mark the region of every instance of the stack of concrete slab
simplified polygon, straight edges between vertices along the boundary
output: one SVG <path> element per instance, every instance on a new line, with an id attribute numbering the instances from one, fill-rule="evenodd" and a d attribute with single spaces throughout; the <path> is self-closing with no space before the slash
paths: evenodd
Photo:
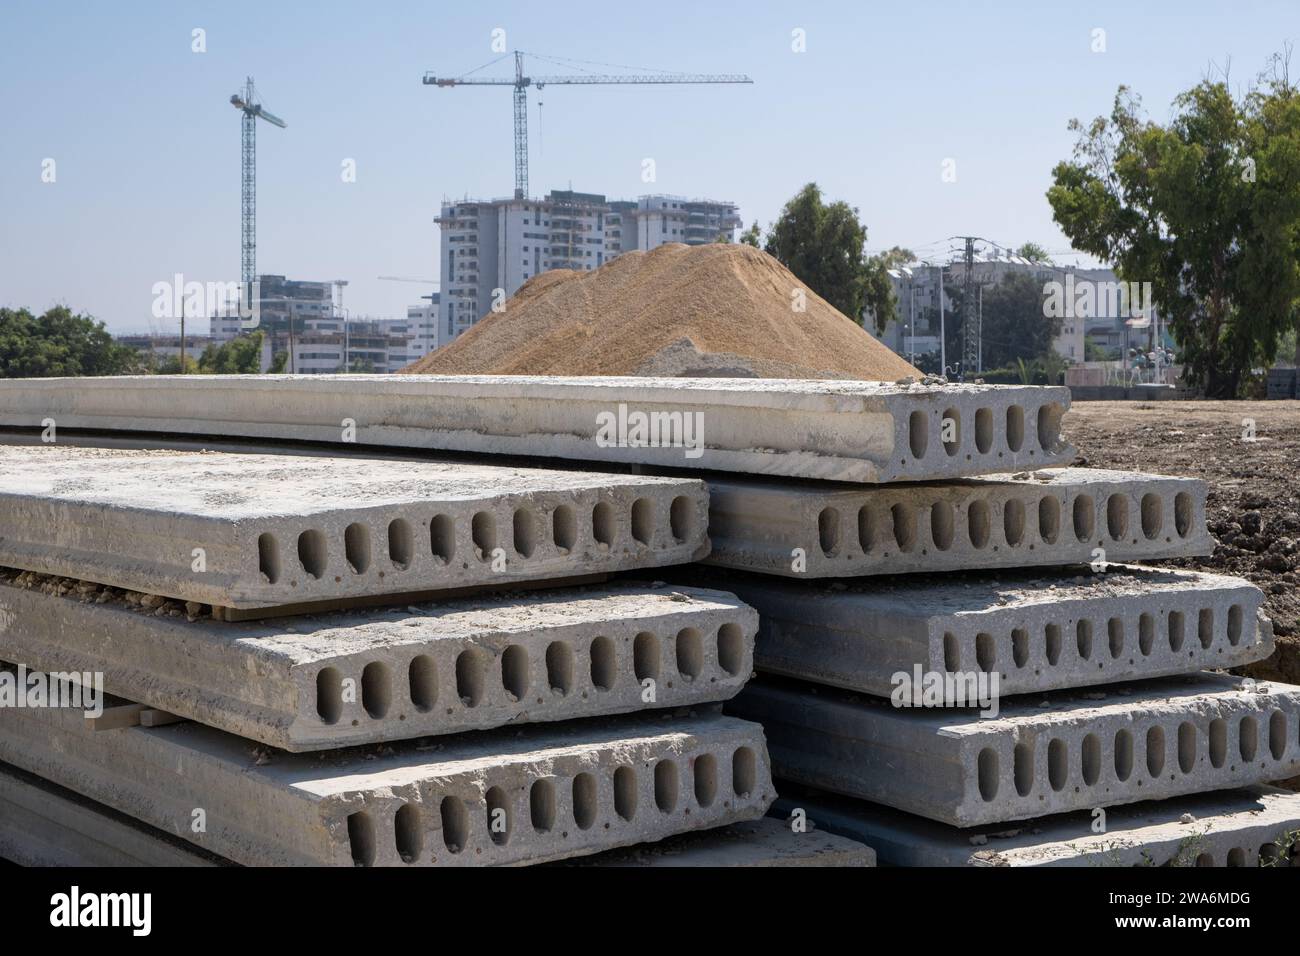
<path id="1" fill-rule="evenodd" d="M 729 593 L 603 581 L 615 571 L 656 569 L 706 554 L 707 488 L 696 479 L 440 464 L 66 448 L 56 446 L 0 450 L 0 762 L 38 779 L 5 792 L 32 824 L 0 835 L 12 858 L 50 859 L 66 831 L 69 861 L 100 859 L 74 836 L 102 816 L 102 858 L 174 859 L 176 837 L 216 859 L 242 864 L 487 865 L 547 862 L 763 818 L 774 796 L 762 728 L 716 711 L 750 677 L 756 613 Z M 32 787 L 62 787 L 74 801 L 40 801 Z M 85 692 L 102 680 L 107 706 Z"/>

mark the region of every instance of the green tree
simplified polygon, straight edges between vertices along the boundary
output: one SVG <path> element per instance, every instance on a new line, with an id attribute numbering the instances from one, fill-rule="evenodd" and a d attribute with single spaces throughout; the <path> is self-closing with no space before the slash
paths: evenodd
<path id="1" fill-rule="evenodd" d="M 751 246 L 755 248 L 760 248 L 762 244 L 762 240 L 760 226 L 756 220 L 749 228 L 743 231 L 740 237 L 740 242 Z"/>
<path id="2" fill-rule="evenodd" d="M 1153 298 L 1179 346 L 1188 382 L 1212 397 L 1238 396 L 1252 367 L 1273 362 L 1281 335 L 1300 318 L 1300 101 L 1282 58 L 1275 58 L 1273 68 L 1241 97 L 1234 97 L 1226 83 L 1206 80 L 1175 98 L 1173 118 L 1165 126 L 1141 117 L 1139 99 L 1121 85 L 1109 118 L 1099 117 L 1086 127 L 1076 120 L 1070 125 L 1079 135 L 1073 159 L 1056 165 L 1047 195 L 1055 218 L 1074 246 L 1112 263 L 1124 281 L 1152 282 Z"/>
<path id="3" fill-rule="evenodd" d="M 249 335 L 241 335 L 219 346 L 209 344 L 199 359 L 198 364 L 199 371 L 214 374 L 256 374 L 261 371 L 260 364 L 265 333 L 259 330 Z"/>
<path id="4" fill-rule="evenodd" d="M 1027 241 L 1014 251 L 1016 255 L 1034 262 L 1049 264 L 1053 261 L 1043 246 L 1031 241 Z"/>
<path id="5" fill-rule="evenodd" d="M 821 191 L 815 183 L 808 183 L 784 206 L 780 216 L 768 231 L 764 248 L 812 290 L 843 313 L 860 323 L 865 310 L 870 310 L 880 324 L 894 315 L 894 297 L 885 268 L 879 258 L 870 259 L 863 254 L 868 231 L 858 218 L 858 210 L 842 201 L 823 203 Z M 741 241 L 748 241 L 752 232 L 747 232 Z"/>
<path id="6" fill-rule="evenodd" d="M 136 370 L 138 366 L 137 354 L 129 348 L 115 343 L 103 324 L 89 316 L 72 313 L 66 306 L 55 306 L 38 317 L 27 309 L 0 308 L 0 377 L 9 378 L 120 375 Z"/>

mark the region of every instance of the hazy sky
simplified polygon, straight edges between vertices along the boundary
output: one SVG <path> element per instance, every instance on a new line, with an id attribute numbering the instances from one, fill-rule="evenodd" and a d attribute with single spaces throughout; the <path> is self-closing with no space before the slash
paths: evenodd
<path id="1" fill-rule="evenodd" d="M 510 88 L 436 89 L 419 82 L 426 69 L 455 77 L 494 59 L 492 30 L 504 28 L 507 46 L 584 63 L 583 70 L 619 72 L 592 62 L 664 70 L 749 73 L 753 86 L 553 86 L 530 94 L 531 192 L 569 187 L 628 199 L 650 191 L 734 200 L 746 221 L 771 222 L 785 200 L 809 179 L 860 208 L 873 250 L 897 244 L 942 255 L 952 234 L 977 234 L 1008 245 L 1032 239 L 1072 262 L 1044 197 L 1053 164 L 1071 154 L 1068 120 L 1108 112 L 1118 83 L 1134 87 L 1154 119 L 1167 119 L 1172 96 L 1230 60 L 1233 84 L 1248 82 L 1287 39 L 1300 38 L 1300 5 L 1288 2 L 848 2 L 465 3 L 409 2 L 85 2 L 0 0 L 0 304 L 43 309 L 58 302 L 104 319 L 114 331 L 148 330 L 154 285 L 179 273 L 199 281 L 234 281 L 239 275 L 240 117 L 228 101 L 251 73 L 266 107 L 289 122 L 285 130 L 258 123 L 258 271 L 308 279 L 349 279 L 344 301 L 354 315 L 399 316 L 425 288 L 376 280 L 383 274 L 437 279 L 437 209 L 443 197 L 500 197 L 514 188 Z M 537 60 L 530 73 L 579 72 Z M 644 158 L 655 159 L 656 183 L 641 182 Z M 195 28 L 205 30 L 206 52 L 191 52 Z M 944 159 L 955 160 L 956 182 L 942 181 Z M 794 30 L 804 30 L 806 52 L 791 50 Z M 41 182 L 46 159 L 54 159 L 55 182 Z M 341 180 L 348 159 L 356 163 L 356 183 Z M 481 75 L 507 75 L 512 65 L 504 60 Z M 1105 52 L 1092 52 L 1097 28 L 1104 30 Z"/>

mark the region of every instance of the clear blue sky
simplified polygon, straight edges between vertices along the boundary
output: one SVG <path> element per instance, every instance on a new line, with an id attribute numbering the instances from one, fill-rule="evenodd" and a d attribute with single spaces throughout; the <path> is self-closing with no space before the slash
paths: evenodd
<path id="1" fill-rule="evenodd" d="M 549 87 L 539 124 L 536 92 L 530 93 L 532 193 L 569 186 L 622 198 L 652 191 L 735 200 L 747 221 L 771 222 L 785 200 L 809 179 L 860 208 L 872 249 L 901 244 L 933 255 L 946 249 L 945 237 L 970 232 L 1012 245 L 1031 238 L 1054 252 L 1067 249 L 1044 198 L 1053 164 L 1071 153 L 1067 120 L 1108 112 L 1118 83 L 1134 87 L 1155 119 L 1166 119 L 1172 97 L 1230 59 L 1234 84 L 1249 81 L 1286 39 L 1300 38 L 1300 11 L 1294 1 L 886 3 L 632 3 L 245 2 L 86 2 L 5 0 L 0 8 L 0 304 L 42 309 L 60 302 L 103 319 L 116 331 L 148 329 L 153 284 L 179 273 L 200 281 L 237 281 L 239 266 L 239 115 L 227 100 L 252 73 L 267 108 L 289 121 L 285 131 L 258 124 L 258 271 L 315 279 L 349 279 L 345 303 L 355 313 L 397 317 L 424 289 L 376 280 L 380 274 L 437 278 L 437 210 L 441 198 L 507 196 L 513 188 L 510 88 L 435 89 L 419 83 L 424 70 L 456 76 L 493 59 L 492 30 L 505 28 L 507 46 L 565 58 L 667 70 L 749 73 L 754 86 L 678 87 Z M 205 29 L 207 53 L 191 53 L 191 30 Z M 657 183 L 641 183 L 641 162 L 656 161 Z M 1106 52 L 1091 52 L 1093 28 L 1106 30 Z M 40 182 L 45 158 L 56 160 L 56 183 Z M 357 183 L 341 182 L 341 162 L 357 163 Z M 956 160 L 957 182 L 941 181 L 944 159 Z M 790 49 L 795 28 L 806 30 L 806 53 Z M 568 72 L 538 63 L 536 72 Z"/>

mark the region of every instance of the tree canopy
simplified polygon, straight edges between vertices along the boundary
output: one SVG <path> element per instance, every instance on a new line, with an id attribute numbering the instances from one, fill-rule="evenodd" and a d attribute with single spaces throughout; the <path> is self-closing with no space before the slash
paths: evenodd
<path id="1" fill-rule="evenodd" d="M 27 309 L 0 308 L 0 377 L 12 378 L 117 375 L 134 371 L 138 365 L 135 351 L 114 342 L 103 323 L 81 314 L 74 314 L 65 306 L 56 306 L 37 316 Z"/>

